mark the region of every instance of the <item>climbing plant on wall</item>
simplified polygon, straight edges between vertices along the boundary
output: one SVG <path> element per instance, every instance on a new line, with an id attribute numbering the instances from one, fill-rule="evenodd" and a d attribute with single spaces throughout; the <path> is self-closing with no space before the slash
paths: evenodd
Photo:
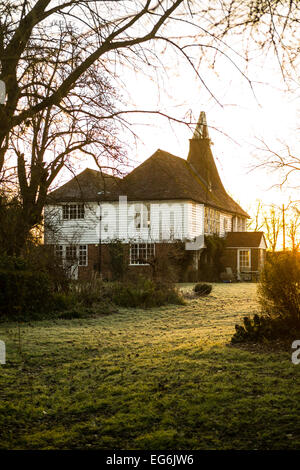
<path id="1" fill-rule="evenodd" d="M 205 236 L 205 243 L 206 247 L 202 253 L 201 262 L 201 266 L 200 279 L 208 281 L 219 281 L 220 277 L 220 273 L 224 270 L 222 260 L 225 248 L 225 240 L 216 235 Z"/>

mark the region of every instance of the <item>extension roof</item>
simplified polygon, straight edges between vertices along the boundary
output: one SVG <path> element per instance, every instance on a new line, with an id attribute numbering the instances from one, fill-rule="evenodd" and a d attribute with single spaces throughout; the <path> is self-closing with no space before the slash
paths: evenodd
<path id="1" fill-rule="evenodd" d="M 263 232 L 228 232 L 225 238 L 226 248 L 259 248 L 262 242 L 263 242 L 266 248 L 266 243 L 265 238 Z"/>
<path id="2" fill-rule="evenodd" d="M 211 150 L 205 115 L 202 111 L 193 136 L 190 142 L 190 148 L 187 160 L 173 155 L 159 148 L 153 155 L 122 179 L 110 176 L 94 170 L 87 169 L 61 187 L 49 194 L 48 203 L 59 202 L 112 200 L 117 200 L 119 195 L 127 195 L 128 200 L 134 201 L 173 200 L 190 200 L 207 205 L 220 210 L 245 217 L 249 217 L 247 213 L 228 195 L 221 181 Z M 102 191 L 101 195 L 97 194 Z"/>

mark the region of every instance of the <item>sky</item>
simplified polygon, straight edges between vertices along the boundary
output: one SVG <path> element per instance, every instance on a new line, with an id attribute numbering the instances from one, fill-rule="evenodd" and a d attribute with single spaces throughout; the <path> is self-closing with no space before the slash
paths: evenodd
<path id="1" fill-rule="evenodd" d="M 116 80 L 114 84 L 123 100 L 124 111 L 135 110 L 160 111 L 179 120 L 191 119 L 196 122 L 201 110 L 206 112 L 213 153 L 223 183 L 227 191 L 250 215 L 254 214 L 257 200 L 262 200 L 264 204 L 286 205 L 291 200 L 300 200 L 299 190 L 290 188 L 286 185 L 282 188 L 275 187 L 282 179 L 281 175 L 266 168 L 255 169 L 263 160 L 266 155 L 261 149 L 264 141 L 273 150 L 282 153 L 286 144 L 296 155 L 300 155 L 300 145 L 297 133 L 297 127 L 299 120 L 299 79 L 296 73 L 291 79 L 282 76 L 278 61 L 272 52 L 267 53 L 248 45 L 247 61 L 242 36 L 236 35 L 227 39 L 228 47 L 224 49 L 231 59 L 219 54 L 215 62 L 212 55 L 198 48 L 196 43 L 190 40 L 191 48 L 185 50 L 193 57 L 201 78 L 197 77 L 194 71 L 183 57 L 162 45 L 155 50 L 163 67 L 140 67 L 139 71 L 133 72 L 131 63 L 127 65 L 113 64 Z M 132 129 L 139 139 L 134 140 L 128 132 L 120 133 L 120 139 L 128 143 L 127 151 L 130 165 L 129 171 L 148 158 L 159 148 L 186 159 L 193 129 L 156 115 L 142 114 L 126 114 L 126 119 L 132 123 Z M 92 161 L 86 163 L 82 161 L 81 170 L 87 166 L 96 168 Z M 296 175 L 291 182 L 296 186 L 300 177 Z M 151 63 L 151 51 L 147 57 Z M 153 65 L 158 66 L 155 57 Z"/>
<path id="2" fill-rule="evenodd" d="M 248 74 L 255 77 L 259 73 L 259 81 L 253 83 L 254 93 L 248 83 L 241 74 L 233 70 L 231 65 L 222 61 L 216 70 L 204 70 L 205 78 L 220 104 L 215 100 L 183 64 L 169 76 L 166 84 L 158 90 L 155 83 L 141 74 L 128 74 L 127 91 L 133 107 L 137 109 L 158 110 L 180 119 L 189 114 L 197 121 L 200 111 L 206 112 L 213 152 L 220 175 L 225 187 L 231 195 L 247 209 L 255 205 L 257 199 L 262 199 L 265 204 L 277 204 L 288 203 L 289 199 L 299 199 L 298 191 L 289 189 L 286 185 L 283 189 L 273 186 L 281 181 L 280 175 L 265 168 L 254 169 L 262 160 L 266 153 L 259 150 L 263 147 L 262 140 L 272 149 L 281 151 L 286 143 L 296 152 L 300 153 L 296 130 L 297 124 L 298 100 L 297 92 L 286 92 L 278 70 L 274 73 L 272 68 L 253 67 Z M 140 115 L 133 118 L 135 132 L 141 137 L 130 153 L 133 166 L 145 160 L 160 148 L 183 158 L 187 157 L 192 130 L 182 124 L 170 122 L 165 118 L 157 116 L 152 117 Z"/>

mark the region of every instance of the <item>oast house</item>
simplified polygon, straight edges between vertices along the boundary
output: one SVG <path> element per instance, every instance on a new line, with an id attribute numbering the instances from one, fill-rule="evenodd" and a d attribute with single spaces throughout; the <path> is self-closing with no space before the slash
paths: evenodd
<path id="1" fill-rule="evenodd" d="M 68 182 L 49 194 L 45 212 L 45 244 L 53 246 L 56 255 L 68 269 L 72 278 L 88 278 L 93 272 L 99 272 L 105 278 L 111 279 L 113 270 L 112 247 L 121 246 L 129 272 L 139 272 L 146 273 L 154 269 L 155 263 L 164 258 L 165 266 L 171 258 L 165 256 L 166 250 L 170 252 L 171 248 L 180 246 L 185 251 L 184 280 L 196 280 L 201 277 L 204 265 L 208 263 L 205 237 L 219 237 L 224 239 L 224 251 L 222 255 L 222 261 L 224 268 L 223 278 L 250 279 L 253 273 L 258 273 L 264 264 L 266 243 L 262 232 L 247 232 L 247 223 L 248 215 L 227 193 L 222 183 L 213 157 L 205 114 L 201 112 L 190 146 L 187 159 L 176 156 L 159 149 L 149 158 L 122 179 L 96 170 L 86 169 Z"/>

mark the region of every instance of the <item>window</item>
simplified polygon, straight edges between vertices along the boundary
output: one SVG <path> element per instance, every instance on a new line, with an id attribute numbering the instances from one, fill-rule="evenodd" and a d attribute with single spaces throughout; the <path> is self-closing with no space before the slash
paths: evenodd
<path id="1" fill-rule="evenodd" d="M 219 234 L 220 232 L 220 212 L 214 209 L 207 207 L 205 207 L 204 222 L 204 230 L 205 234 Z"/>
<path id="2" fill-rule="evenodd" d="M 238 217 L 236 219 L 236 231 L 241 232 L 247 231 L 246 230 L 246 219 Z"/>
<path id="3" fill-rule="evenodd" d="M 251 264 L 251 255 L 250 250 L 239 250 L 239 265 L 240 271 L 246 270 L 250 270 Z"/>
<path id="4" fill-rule="evenodd" d="M 206 234 L 209 233 L 209 208 L 205 206 L 204 223 L 204 231 Z"/>
<path id="5" fill-rule="evenodd" d="M 62 265 L 63 257 L 63 246 L 61 245 L 56 245 L 55 248 L 55 256 L 57 260 L 59 265 Z"/>
<path id="6" fill-rule="evenodd" d="M 219 234 L 220 230 L 220 213 L 218 211 L 214 210 L 213 212 L 213 216 L 212 233 L 215 234 Z"/>
<path id="7" fill-rule="evenodd" d="M 152 243 L 142 243 L 140 244 L 132 244 L 130 247 L 130 264 L 133 265 L 143 265 L 148 264 L 148 261 L 154 257 L 154 244 Z"/>
<path id="8" fill-rule="evenodd" d="M 75 245 L 69 245 L 71 246 L 66 246 L 66 261 L 74 263 L 77 259 L 77 250 Z"/>
<path id="9" fill-rule="evenodd" d="M 79 245 L 79 266 L 87 266 L 88 263 L 86 262 L 88 261 L 87 254 L 87 245 Z"/>
<path id="10" fill-rule="evenodd" d="M 55 255 L 58 260 L 60 265 L 64 265 L 64 261 L 69 265 L 74 265 L 78 264 L 80 266 L 88 266 L 88 245 L 55 245 Z"/>
<path id="11" fill-rule="evenodd" d="M 149 204 L 145 204 L 145 210 L 143 212 L 143 219 L 144 227 L 148 229 L 150 229 L 151 221 L 151 217 L 150 206 Z"/>
<path id="12" fill-rule="evenodd" d="M 65 204 L 67 205 L 63 205 L 63 219 L 65 220 L 69 220 L 84 219 L 84 204 Z"/>
<path id="13" fill-rule="evenodd" d="M 150 228 L 150 208 L 149 204 L 137 204 L 135 205 L 134 218 L 134 226 L 136 230 L 140 230 L 142 228 Z"/>
<path id="14" fill-rule="evenodd" d="M 141 209 L 141 205 L 139 204 L 135 206 L 134 221 L 134 223 L 135 229 L 139 230 L 141 228 L 142 218 Z"/>

